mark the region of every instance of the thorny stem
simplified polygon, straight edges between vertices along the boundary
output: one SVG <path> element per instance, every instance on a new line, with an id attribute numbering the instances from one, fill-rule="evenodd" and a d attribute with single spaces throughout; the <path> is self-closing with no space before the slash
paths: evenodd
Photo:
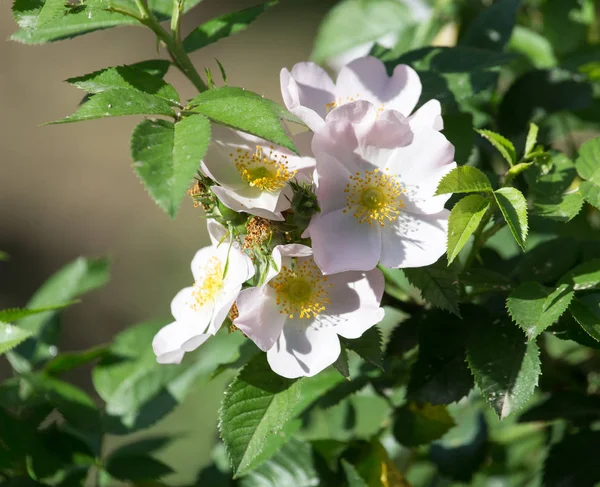
<path id="1" fill-rule="evenodd" d="M 148 7 L 145 0 L 135 0 L 140 13 L 140 17 L 135 16 L 140 22 L 152 30 L 155 34 L 165 45 L 174 63 L 182 72 L 194 85 L 200 93 L 209 89 L 199 74 L 183 48 L 180 38 L 180 27 L 181 12 L 183 8 L 183 2 L 175 2 L 177 13 L 171 24 L 174 29 L 173 35 L 169 34 L 160 24 Z"/>

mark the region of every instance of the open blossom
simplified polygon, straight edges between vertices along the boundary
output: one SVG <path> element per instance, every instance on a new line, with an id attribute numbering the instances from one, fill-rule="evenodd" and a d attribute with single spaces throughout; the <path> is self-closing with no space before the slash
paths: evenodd
<path id="1" fill-rule="evenodd" d="M 338 335 L 350 339 L 358 338 L 368 329 L 383 319 L 384 311 L 380 304 L 384 288 L 384 279 L 379 269 L 373 269 L 368 272 L 347 272 L 325 277 L 314 262 L 311 248 L 299 244 L 277 245 L 272 254 L 274 265 L 263 286 L 242 290 L 236 302 L 239 315 L 233 324 L 255 342 L 260 349 L 267 352 L 267 359 L 271 367 L 277 374 L 289 378 L 315 375 L 336 361 L 341 351 Z"/>
<path id="2" fill-rule="evenodd" d="M 378 111 L 395 110 L 406 116 L 412 127 L 428 127 L 440 131 L 443 127 L 440 102 L 431 99 L 411 115 L 419 100 L 422 91 L 422 87 L 418 74 L 408 65 L 399 65 L 395 67 L 391 77 L 388 76 L 384 63 L 376 58 L 368 56 L 354 60 L 340 70 L 335 84 L 324 69 L 312 62 L 296 63 L 291 72 L 283 68 L 280 75 L 282 96 L 287 108 L 304 122 L 311 130 L 316 131 L 322 126 L 327 116 L 333 109 L 354 101 L 363 100 L 373 103 Z"/>
<path id="3" fill-rule="evenodd" d="M 312 240 L 315 261 L 326 275 L 351 270 L 370 270 L 379 263 L 390 268 L 426 266 L 433 263 L 445 252 L 449 212 L 443 208 L 450 195 L 433 196 L 442 177 L 455 167 L 453 145 L 439 132 L 430 128 L 411 129 L 404 116 L 396 111 L 379 111 L 370 102 L 360 101 L 339 107 L 330 113 L 326 122 L 314 136 L 312 146 L 316 159 L 315 179 L 317 184 L 316 193 L 321 211 L 312 218 L 307 231 Z"/>
<path id="4" fill-rule="evenodd" d="M 202 171 L 220 185 L 211 188 L 222 203 L 232 210 L 245 212 L 271 220 L 283 220 L 282 211 L 289 209 L 292 192 L 288 184 L 290 180 L 304 180 L 314 167 L 314 160 L 310 157 L 299 157 L 287 149 L 274 147 L 264 140 L 245 133 L 218 126 L 213 126 L 213 139 L 202 163 Z"/>
<path id="5" fill-rule="evenodd" d="M 184 353 L 195 349 L 218 331 L 241 290 L 242 284 L 254 275 L 254 267 L 250 258 L 241 252 L 237 245 L 231 244 L 225 236 L 227 229 L 211 219 L 208 224 L 212 245 L 200 249 L 192 260 L 191 269 L 195 281 L 193 286 L 184 288 L 176 295 L 171 304 L 171 310 L 175 321 L 161 329 L 155 336 L 152 344 L 159 363 L 179 363 L 183 357 Z"/>

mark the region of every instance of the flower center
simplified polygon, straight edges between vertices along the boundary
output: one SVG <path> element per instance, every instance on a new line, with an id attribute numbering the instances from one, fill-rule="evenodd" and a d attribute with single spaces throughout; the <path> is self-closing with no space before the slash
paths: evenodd
<path id="1" fill-rule="evenodd" d="M 384 173 L 377 169 L 365 171 L 362 175 L 359 171 L 354 175 L 350 176 L 351 182 L 346 185 L 345 193 L 347 193 L 345 214 L 350 210 L 361 224 L 366 222 L 370 225 L 375 221 L 382 226 L 397 219 L 404 205 L 401 196 L 405 191 L 396 177 Z"/>
<path id="2" fill-rule="evenodd" d="M 287 156 L 284 154 L 276 154 L 272 145 L 269 155 L 265 153 L 262 147 L 256 146 L 255 152 L 245 151 L 238 148 L 236 154 L 229 154 L 234 160 L 236 168 L 242 177 L 250 186 L 258 188 L 263 191 L 274 192 L 282 189 L 289 180 L 293 178 L 296 172 L 288 170 Z"/>
<path id="3" fill-rule="evenodd" d="M 224 279 L 224 269 L 222 261 L 217 256 L 212 256 L 208 261 L 203 270 L 203 277 L 197 280 L 194 284 L 192 294 L 194 300 L 191 304 L 191 308 L 196 311 L 215 299 L 222 287 Z"/>
<path id="4" fill-rule="evenodd" d="M 280 308 L 280 313 L 285 314 L 290 318 L 314 318 L 325 310 L 330 301 L 329 295 L 326 288 L 332 285 L 327 283 L 327 279 L 312 260 L 306 260 L 291 268 L 283 266 L 279 274 L 269 283 L 276 290 L 276 301 Z"/>
<path id="5" fill-rule="evenodd" d="M 345 104 L 360 100 L 361 96 L 360 93 L 356 93 L 354 96 L 350 96 L 340 97 L 336 98 L 335 100 L 331 102 L 326 104 L 325 107 L 326 114 L 329 114 L 332 110 L 341 106 Z M 385 110 L 385 106 L 386 105 L 382 104 L 376 108 L 376 117 L 380 117 L 378 116 Z"/>

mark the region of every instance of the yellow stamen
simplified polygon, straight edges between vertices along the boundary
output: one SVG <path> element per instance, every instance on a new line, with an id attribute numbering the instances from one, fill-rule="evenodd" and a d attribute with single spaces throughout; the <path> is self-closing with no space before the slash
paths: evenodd
<path id="1" fill-rule="evenodd" d="M 282 189 L 288 181 L 294 177 L 297 172 L 288 170 L 287 154 L 277 154 L 272 146 L 269 154 L 266 154 L 261 146 L 256 146 L 255 152 L 245 151 L 238 148 L 236 154 L 231 153 L 230 155 L 233 159 L 236 167 L 242 177 L 250 186 L 255 187 L 268 192 L 274 192 Z"/>
<path id="2" fill-rule="evenodd" d="M 216 296 L 222 288 L 224 275 L 224 267 L 222 262 L 217 256 L 212 256 L 208 261 L 203 270 L 202 277 L 194 283 L 192 294 L 194 300 L 191 304 L 191 308 L 196 311 L 200 309 L 208 303 L 214 300 Z"/>
<path id="3" fill-rule="evenodd" d="M 374 221 L 385 227 L 386 222 L 394 222 L 400 214 L 400 209 L 405 206 L 400 196 L 406 192 L 395 176 L 383 173 L 378 169 L 364 171 L 361 175 L 360 171 L 349 177 L 353 181 L 347 184 L 344 192 L 348 194 L 346 201 L 347 207 L 344 212 L 352 211 L 361 224 L 367 222 L 370 226 Z"/>
<path id="4" fill-rule="evenodd" d="M 283 266 L 277 277 L 269 283 L 276 290 L 276 301 L 280 308 L 280 313 L 285 314 L 290 318 L 298 317 L 302 319 L 314 318 L 324 311 L 330 302 L 329 294 L 326 288 L 331 287 L 326 278 L 312 260 L 305 260 L 292 268 Z"/>
<path id="5" fill-rule="evenodd" d="M 356 95 L 352 96 L 338 97 L 333 101 L 325 105 L 325 109 L 327 114 L 334 109 L 345 104 L 360 100 L 360 93 L 356 93 Z"/>

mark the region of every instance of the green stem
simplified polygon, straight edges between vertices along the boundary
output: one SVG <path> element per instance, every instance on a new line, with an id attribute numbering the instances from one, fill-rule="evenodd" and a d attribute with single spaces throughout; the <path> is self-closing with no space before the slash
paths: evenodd
<path id="1" fill-rule="evenodd" d="M 184 50 L 182 44 L 178 41 L 162 27 L 150 10 L 144 0 L 135 0 L 137 6 L 140 12 L 141 18 L 139 18 L 140 22 L 152 30 L 158 38 L 164 42 L 174 63 L 182 72 L 194 85 L 200 93 L 209 89 L 198 73 L 193 64 Z M 180 24 L 180 14 L 176 23 Z M 175 31 L 179 32 L 179 26 Z"/>
<path id="2" fill-rule="evenodd" d="M 184 8 L 185 0 L 175 0 L 173 3 L 173 8 L 171 22 L 171 33 L 177 44 L 181 46 L 181 16 L 183 12 Z"/>

